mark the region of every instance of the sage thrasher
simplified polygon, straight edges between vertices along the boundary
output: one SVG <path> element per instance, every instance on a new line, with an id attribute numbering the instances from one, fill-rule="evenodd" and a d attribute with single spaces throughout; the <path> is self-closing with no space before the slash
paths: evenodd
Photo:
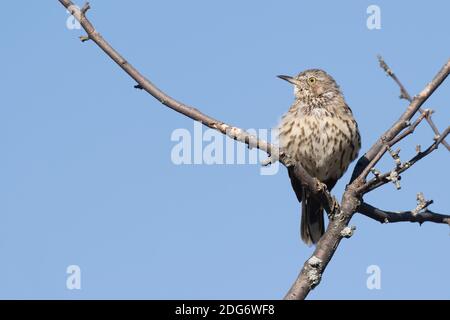
<path id="1" fill-rule="evenodd" d="M 322 70 L 316 69 L 311 69 L 302 72 L 295 77 L 285 76 L 278 76 L 294 85 L 295 101 L 283 117 L 279 126 L 279 139 L 281 149 L 291 156 L 294 164 L 300 163 L 308 173 L 326 185 L 328 190 L 332 189 L 338 180 L 345 172 L 352 161 L 357 157 L 361 143 L 357 124 L 350 109 L 346 103 L 338 85 L 332 77 Z M 320 202 L 310 195 L 308 191 L 294 175 L 292 166 L 287 170 L 298 201 L 302 203 L 301 237 L 304 242 L 309 245 L 317 243 L 324 232 L 324 225 L 323 208 Z"/>

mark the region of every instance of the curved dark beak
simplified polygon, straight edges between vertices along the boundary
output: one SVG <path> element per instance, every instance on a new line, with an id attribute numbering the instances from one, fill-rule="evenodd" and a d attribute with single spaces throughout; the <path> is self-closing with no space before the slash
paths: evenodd
<path id="1" fill-rule="evenodd" d="M 278 75 L 277 77 L 286 81 L 292 84 L 296 85 L 298 81 L 293 77 L 285 75 Z"/>

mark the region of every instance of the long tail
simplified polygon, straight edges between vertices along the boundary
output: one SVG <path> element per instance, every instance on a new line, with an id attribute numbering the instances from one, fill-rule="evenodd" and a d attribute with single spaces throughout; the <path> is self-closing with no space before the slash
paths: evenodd
<path id="1" fill-rule="evenodd" d="M 313 198 L 308 195 L 303 187 L 303 193 L 301 224 L 301 238 L 307 245 L 316 244 L 324 233 L 324 220 L 323 209 L 320 203 Z"/>
<path id="2" fill-rule="evenodd" d="M 319 202 L 314 199 L 313 197 L 309 196 L 307 190 L 303 188 L 301 183 L 295 176 L 291 166 L 288 171 L 292 186 L 299 202 L 301 202 L 302 207 L 301 230 L 301 238 L 307 245 L 316 244 L 324 232 L 324 220 L 323 209 Z M 337 181 L 338 180 L 331 179 L 324 181 L 329 191 L 333 188 Z"/>

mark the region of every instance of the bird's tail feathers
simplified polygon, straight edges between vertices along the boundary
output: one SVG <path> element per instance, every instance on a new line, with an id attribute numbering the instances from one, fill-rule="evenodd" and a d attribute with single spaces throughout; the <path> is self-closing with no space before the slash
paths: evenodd
<path id="1" fill-rule="evenodd" d="M 319 201 L 315 200 L 313 197 L 306 195 L 307 191 L 303 191 L 302 211 L 301 224 L 301 237 L 304 242 L 308 245 L 316 244 L 324 233 L 324 221 L 323 208 Z"/>

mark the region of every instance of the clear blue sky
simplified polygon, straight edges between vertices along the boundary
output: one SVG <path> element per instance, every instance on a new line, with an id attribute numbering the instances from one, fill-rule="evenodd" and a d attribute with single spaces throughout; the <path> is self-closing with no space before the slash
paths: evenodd
<path id="1" fill-rule="evenodd" d="M 177 127 L 193 131 L 193 122 L 167 109 L 143 92 L 133 89 L 134 83 L 92 43 L 77 40 L 83 32 L 66 28 L 68 15 L 57 0 L 53 1 L 7 1 L 1 5 L 4 12 L 1 22 L 0 130 L 2 155 L 0 164 L 0 298 L 132 298 L 281 299 L 312 250 L 301 243 L 299 235 L 299 207 L 283 167 L 275 176 L 261 176 L 259 165 L 173 165 L 170 155 L 175 143 L 169 138 Z M 274 76 L 294 73 L 313 67 L 325 69 L 339 82 L 360 126 L 364 151 L 402 112 L 407 104 L 398 98 L 398 87 L 377 67 L 376 54 L 382 54 L 413 95 L 419 92 L 450 56 L 448 16 L 450 4 L 441 0 L 421 4 L 404 1 L 228 1 L 92 1 L 89 16 L 103 36 L 152 81 L 178 99 L 196 106 L 210 115 L 244 128 L 272 128 L 293 101 L 292 88 Z M 310 299 L 450 298 L 450 230 L 448 226 L 427 223 L 421 226 L 409 223 L 383 225 L 357 214 L 350 224 L 357 226 L 355 236 L 343 241 L 317 289 L 311 293 Z M 430 209 L 449 214 L 448 167 L 449 153 L 442 147 L 404 175 L 400 192 L 391 184 L 365 197 L 369 202 L 390 210 L 414 209 L 418 190 L 436 202 Z M 426 104 L 436 110 L 434 118 L 440 129 L 449 124 L 450 81 L 445 82 Z M 416 144 L 428 145 L 434 135 L 425 124 L 401 146 L 403 159 L 412 155 Z M 81 290 L 66 289 L 66 267 L 73 264 L 81 267 Z M 378 265 L 382 270 L 381 290 L 366 289 L 367 266 Z M 366 8 L 372 3 L 381 7 L 381 30 L 368 30 Z M 335 194 L 340 197 L 350 172 L 335 187 Z M 393 162 L 387 159 L 380 168 L 389 168 Z"/>

